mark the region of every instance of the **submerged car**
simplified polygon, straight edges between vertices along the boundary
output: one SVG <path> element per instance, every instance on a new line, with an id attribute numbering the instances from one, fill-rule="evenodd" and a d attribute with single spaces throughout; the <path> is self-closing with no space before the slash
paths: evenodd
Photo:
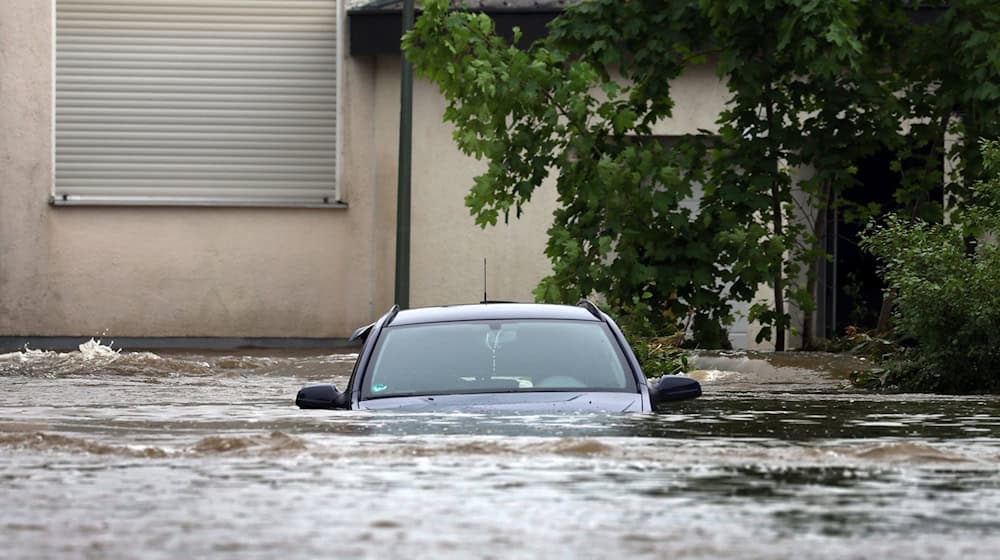
<path id="1" fill-rule="evenodd" d="M 664 376 L 655 387 L 650 387 L 631 348 L 616 323 L 588 300 L 576 306 L 543 304 L 487 303 L 403 310 L 394 307 L 374 323 L 357 330 L 351 338 L 363 343 L 346 389 L 342 392 L 330 384 L 308 386 L 300 390 L 295 401 L 300 408 L 371 410 L 434 411 L 450 410 L 508 412 L 649 412 L 662 402 L 692 399 L 701 395 L 700 383 L 686 376 Z"/>

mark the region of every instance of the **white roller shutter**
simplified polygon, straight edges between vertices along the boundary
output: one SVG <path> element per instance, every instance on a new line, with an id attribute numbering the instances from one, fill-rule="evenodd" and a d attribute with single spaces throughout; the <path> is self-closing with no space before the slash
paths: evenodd
<path id="1" fill-rule="evenodd" d="M 53 204 L 109 204 L 337 206 L 337 0 L 56 0 L 55 173 Z"/>

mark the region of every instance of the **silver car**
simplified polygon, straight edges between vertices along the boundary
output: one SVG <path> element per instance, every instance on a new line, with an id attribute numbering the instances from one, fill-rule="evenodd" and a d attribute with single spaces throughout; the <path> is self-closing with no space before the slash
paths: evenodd
<path id="1" fill-rule="evenodd" d="M 369 410 L 434 411 L 452 410 L 544 413 L 551 412 L 649 412 L 662 402 L 696 398 L 702 394 L 699 382 L 686 376 L 664 376 L 655 387 L 650 387 L 632 350 L 614 320 L 587 300 L 577 306 L 509 303 L 487 303 L 403 310 L 394 307 L 377 321 L 356 331 L 352 339 L 364 342 L 346 389 L 342 392 L 331 384 L 308 386 L 299 391 L 295 404 L 302 408 Z"/>

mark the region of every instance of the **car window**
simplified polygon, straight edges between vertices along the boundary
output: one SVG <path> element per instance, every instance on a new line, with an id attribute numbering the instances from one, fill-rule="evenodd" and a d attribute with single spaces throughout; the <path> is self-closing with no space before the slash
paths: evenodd
<path id="1" fill-rule="evenodd" d="M 472 321 L 392 326 L 385 328 L 381 334 L 362 388 L 362 398 L 420 394 L 531 391 L 571 391 L 588 390 L 637 392 L 635 381 L 607 325 L 594 321 L 551 320 L 499 321 Z"/>

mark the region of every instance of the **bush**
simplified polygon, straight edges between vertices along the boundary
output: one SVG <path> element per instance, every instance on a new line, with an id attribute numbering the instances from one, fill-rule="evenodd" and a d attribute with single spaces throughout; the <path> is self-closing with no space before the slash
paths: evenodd
<path id="1" fill-rule="evenodd" d="M 684 331 L 679 330 L 677 320 L 668 312 L 656 313 L 651 307 L 639 298 L 633 298 L 633 302 L 613 306 L 609 312 L 621 328 L 634 352 L 647 378 L 652 378 L 688 372 L 688 352 L 678 347 L 683 340 Z"/>
<path id="2" fill-rule="evenodd" d="M 914 340 L 916 348 L 895 355 L 883 364 L 882 384 L 904 389 L 961 393 L 1000 390 L 1000 248 L 995 241 L 1000 229 L 1000 142 L 983 142 L 983 155 L 988 178 L 971 186 L 971 197 L 953 225 L 937 224 L 891 216 L 880 226 L 869 225 L 863 235 L 862 246 L 878 258 L 886 285 L 895 294 L 894 331 L 897 338 Z"/>
<path id="3" fill-rule="evenodd" d="M 673 375 L 687 372 L 689 368 L 688 355 L 687 351 L 672 344 L 670 340 L 663 338 L 630 338 L 629 341 L 646 377 L 651 379 L 661 377 L 665 375 Z"/>

